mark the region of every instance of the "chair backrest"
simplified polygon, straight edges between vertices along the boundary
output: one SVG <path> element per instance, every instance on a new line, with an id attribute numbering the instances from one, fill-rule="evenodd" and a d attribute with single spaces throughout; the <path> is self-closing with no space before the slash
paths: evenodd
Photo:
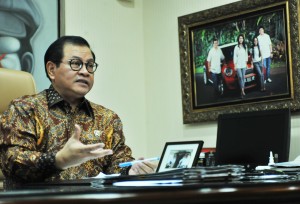
<path id="1" fill-rule="evenodd" d="M 35 82 L 33 77 L 30 73 L 22 71 L 0 68 L 0 114 L 1 114 L 7 109 L 10 102 L 14 99 L 24 95 L 29 95 L 34 94 L 36 93 L 36 89 Z"/>
<path id="2" fill-rule="evenodd" d="M 8 69 L 4 68 L 0 68 L 0 117 L 1 119 L 1 114 L 7 109 L 10 102 L 14 99 L 24 95 L 29 95 L 34 94 L 36 93 L 36 89 L 35 82 L 33 77 L 30 73 L 22 71 Z M 4 177 L 1 170 L 0 171 L 0 183 L 4 183 L 2 182 L 4 178 Z"/>

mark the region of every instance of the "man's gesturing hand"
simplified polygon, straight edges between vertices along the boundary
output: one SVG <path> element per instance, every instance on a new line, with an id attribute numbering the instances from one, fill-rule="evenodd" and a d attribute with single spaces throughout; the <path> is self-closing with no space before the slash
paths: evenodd
<path id="1" fill-rule="evenodd" d="M 104 148 L 104 144 L 103 143 L 91 144 L 86 145 L 82 143 L 81 143 L 79 139 L 81 134 L 81 130 L 80 126 L 76 124 L 75 126 L 75 130 L 74 132 L 65 145 L 56 155 L 56 160 L 55 164 L 58 169 L 66 169 L 70 167 L 77 166 L 89 160 L 98 158 L 103 157 L 107 155 L 111 155 L 113 153 L 111 149 L 102 149 Z"/>

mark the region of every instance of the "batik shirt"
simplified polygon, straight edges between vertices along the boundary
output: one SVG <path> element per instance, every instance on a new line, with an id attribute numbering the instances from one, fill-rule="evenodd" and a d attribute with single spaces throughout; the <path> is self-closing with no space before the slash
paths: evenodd
<path id="1" fill-rule="evenodd" d="M 58 93 L 51 85 L 50 88 L 32 96 L 24 96 L 18 99 L 13 100 L 8 109 L 1 117 L 0 130 L 0 139 L 1 167 L 6 178 L 16 181 L 28 182 L 39 181 L 66 180 L 77 179 L 96 176 L 101 172 L 106 174 L 119 173 L 123 170 L 118 167 L 119 163 L 133 160 L 131 149 L 125 144 L 122 123 L 117 114 L 110 110 L 102 106 L 93 103 L 84 98 L 79 106 L 73 111 L 70 106 Z M 65 170 L 60 170 L 55 168 L 55 155 L 65 144 L 72 134 L 75 124 L 78 124 L 82 130 L 80 140 L 83 144 L 92 144 L 101 142 L 105 144 L 105 148 L 113 150 L 113 154 L 105 157 L 88 161 L 78 166 L 69 168 Z"/>

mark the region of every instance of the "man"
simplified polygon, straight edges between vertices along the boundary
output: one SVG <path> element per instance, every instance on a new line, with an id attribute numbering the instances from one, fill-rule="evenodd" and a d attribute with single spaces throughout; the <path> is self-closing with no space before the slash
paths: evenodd
<path id="1" fill-rule="evenodd" d="M 9 108 L 2 116 L 0 127 L 0 139 L 1 167 L 6 178 L 13 182 L 24 182 L 62 180 L 79 179 L 85 177 L 93 177 L 102 172 L 107 174 L 118 173 L 134 175 L 154 172 L 156 165 L 149 162 L 138 163 L 126 169 L 118 168 L 119 163 L 132 160 L 131 150 L 125 143 L 121 121 L 117 114 L 106 108 L 88 101 L 85 96 L 92 88 L 94 81 L 94 74 L 98 65 L 95 61 L 95 56 L 86 40 L 77 36 L 63 36 L 50 45 L 45 54 L 44 60 L 46 73 L 51 82 L 50 88 L 32 96 L 25 96 L 15 100 L 10 104 Z"/>
<path id="2" fill-rule="evenodd" d="M 264 28 L 265 27 L 261 26 L 259 28 L 259 36 L 257 37 L 259 46 L 260 48 L 261 54 L 263 61 L 263 65 L 266 69 L 266 81 L 270 83 L 272 82 L 271 78 L 270 77 L 270 72 L 271 58 L 273 57 L 272 50 L 272 45 L 271 40 L 269 35 L 264 32 Z"/>
<path id="3" fill-rule="evenodd" d="M 218 94 L 220 93 L 219 87 L 221 83 L 222 76 L 221 75 L 221 60 L 225 60 L 223 59 L 225 58 L 222 51 L 218 46 L 218 39 L 214 38 L 213 41 L 213 46 L 210 50 L 207 58 L 208 66 L 208 70 L 211 74 L 212 79 L 214 88 L 215 89 L 215 93 Z"/>

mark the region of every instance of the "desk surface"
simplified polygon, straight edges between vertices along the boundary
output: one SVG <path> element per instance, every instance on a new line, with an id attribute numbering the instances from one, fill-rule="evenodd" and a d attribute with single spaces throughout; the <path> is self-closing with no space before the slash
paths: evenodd
<path id="1" fill-rule="evenodd" d="M 91 204 L 96 203 L 120 203 L 124 204 L 128 203 L 133 204 L 138 203 L 165 204 L 170 203 L 174 204 L 181 203 L 227 203 L 233 204 L 240 203 L 289 203 L 299 203 L 300 199 L 300 181 L 281 181 L 283 182 L 247 183 L 219 183 L 187 184 L 182 186 L 162 187 L 116 187 L 108 186 L 95 188 L 88 184 L 76 183 L 69 184 L 37 185 L 29 185 L 21 189 L 11 190 L 5 191 L 0 193 L 0 199 L 2 204 L 21 204 L 32 203 L 37 204 L 41 203 L 45 204 L 60 203 L 80 204 L 87 203 Z"/>

